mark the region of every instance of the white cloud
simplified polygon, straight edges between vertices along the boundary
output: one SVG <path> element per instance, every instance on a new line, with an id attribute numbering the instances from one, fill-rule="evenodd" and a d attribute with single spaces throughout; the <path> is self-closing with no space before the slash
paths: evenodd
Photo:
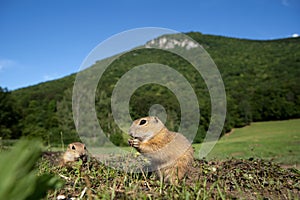
<path id="1" fill-rule="evenodd" d="M 295 33 L 293 34 L 292 35 L 293 38 L 299 37 L 299 34 Z"/>
<path id="2" fill-rule="evenodd" d="M 12 60 L 8 59 L 0 59 L 0 71 L 4 69 L 5 68 L 10 67 L 16 64 L 16 62 Z"/>

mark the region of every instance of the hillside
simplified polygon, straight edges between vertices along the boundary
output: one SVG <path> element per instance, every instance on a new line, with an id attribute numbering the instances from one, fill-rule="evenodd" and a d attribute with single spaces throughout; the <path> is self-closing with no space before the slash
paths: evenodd
<path id="1" fill-rule="evenodd" d="M 234 127 L 242 127 L 254 121 L 282 120 L 300 117 L 300 88 L 299 84 L 300 70 L 300 38 L 290 38 L 277 40 L 261 41 L 247 40 L 208 35 L 192 32 L 187 34 L 201 44 L 210 55 L 218 67 L 224 81 L 227 98 L 227 116 L 223 133 L 230 131 Z M 72 117 L 72 89 L 75 78 L 74 74 L 64 78 L 13 91 L 9 95 L 14 108 L 20 115 L 19 119 L 15 121 L 14 132 L 18 129 L 18 134 L 0 134 L 4 138 L 15 138 L 21 136 L 39 136 L 52 145 L 59 142 L 62 136 L 66 143 L 76 138 L 74 123 Z M 96 97 L 96 106 L 98 118 L 102 128 L 114 143 L 118 145 L 125 144 L 121 131 L 113 121 L 110 104 L 111 95 L 115 85 L 122 75 L 135 66 L 151 62 L 161 63 L 173 67 L 190 82 L 197 95 L 201 112 L 201 120 L 195 142 L 201 142 L 208 127 L 210 119 L 210 103 L 209 94 L 203 80 L 197 76 L 191 65 L 181 58 L 173 54 L 151 49 L 137 49 L 123 55 L 111 64 L 109 68 L 105 71 L 98 85 Z M 132 96 L 130 102 L 130 113 L 133 118 L 148 115 L 149 108 L 154 104 L 162 104 L 168 113 L 167 126 L 173 130 L 179 129 L 180 109 L 178 102 L 173 93 L 161 86 L 153 84 L 140 87 Z M 105 61 L 98 61 L 90 70 L 91 77 L 97 77 L 97 68 Z M 3 124 L 2 128 L 10 129 Z"/>
<path id="2" fill-rule="evenodd" d="M 300 167 L 299 163 L 300 159 L 300 148 L 299 143 L 300 139 L 300 119 L 295 119 L 291 120 L 262 122 L 255 122 L 248 126 L 234 129 L 219 140 L 211 152 L 207 155 L 206 159 L 211 160 L 211 159 L 224 160 L 234 157 L 243 159 L 256 158 L 271 161 L 284 166 L 294 167 L 299 169 Z M 197 150 L 199 150 L 202 144 L 195 144 L 196 151 L 195 155 L 198 156 Z"/>

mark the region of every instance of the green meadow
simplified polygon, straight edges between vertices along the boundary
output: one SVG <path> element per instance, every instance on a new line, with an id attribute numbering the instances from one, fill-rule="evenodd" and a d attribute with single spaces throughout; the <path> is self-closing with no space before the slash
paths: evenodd
<path id="1" fill-rule="evenodd" d="M 214 147 L 212 151 L 208 154 L 207 159 L 210 160 L 214 159 L 223 160 L 231 158 L 242 158 L 246 159 L 251 158 L 257 158 L 269 160 L 280 164 L 299 168 L 300 158 L 300 119 L 296 119 L 292 120 L 263 122 L 256 122 L 247 127 L 233 129 L 232 131 L 221 138 Z M 195 144 L 196 156 L 201 146 L 200 144 Z"/>

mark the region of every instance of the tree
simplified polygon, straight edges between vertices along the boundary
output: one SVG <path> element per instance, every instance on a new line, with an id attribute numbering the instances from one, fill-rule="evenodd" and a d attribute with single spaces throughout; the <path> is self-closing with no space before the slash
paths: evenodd
<path id="1" fill-rule="evenodd" d="M 4 89 L 0 87 L 0 137 L 3 139 L 15 139 L 19 137 L 20 136 L 20 132 L 17 127 L 18 127 L 18 124 L 20 117 L 19 113 L 17 112 L 17 108 L 15 107 L 13 98 L 11 96 L 11 92 L 9 92 L 5 87 Z"/>

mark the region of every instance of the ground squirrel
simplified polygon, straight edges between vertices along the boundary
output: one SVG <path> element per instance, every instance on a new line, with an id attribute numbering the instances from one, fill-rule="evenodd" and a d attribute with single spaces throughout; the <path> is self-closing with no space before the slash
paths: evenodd
<path id="1" fill-rule="evenodd" d="M 85 144 L 79 142 L 75 142 L 70 144 L 69 144 L 67 149 L 65 153 L 62 156 L 60 164 L 63 165 L 77 161 L 80 159 L 84 162 L 88 161 L 87 160 L 87 152 Z"/>
<path id="2" fill-rule="evenodd" d="M 133 138 L 128 140 L 129 145 L 134 147 L 139 152 L 143 155 L 149 158 L 151 162 L 151 167 L 158 175 L 162 179 L 164 176 L 164 180 L 173 183 L 182 179 L 188 170 L 192 163 L 193 159 L 193 154 L 194 152 L 190 142 L 181 134 L 179 133 L 169 131 L 165 126 L 158 118 L 159 117 L 151 116 L 135 120 L 132 124 L 129 130 L 129 135 Z"/>

